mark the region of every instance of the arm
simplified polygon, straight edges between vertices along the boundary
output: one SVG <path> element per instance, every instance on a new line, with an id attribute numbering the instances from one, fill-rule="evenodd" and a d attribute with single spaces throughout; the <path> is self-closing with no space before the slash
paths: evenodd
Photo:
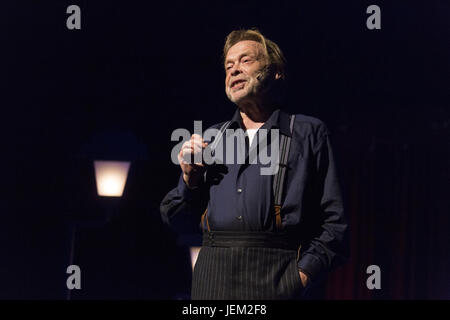
<path id="1" fill-rule="evenodd" d="M 207 191 L 203 179 L 203 175 L 205 168 L 202 163 L 193 163 L 194 155 L 202 151 L 207 144 L 197 135 L 193 135 L 190 140 L 184 143 L 179 153 L 178 158 L 182 172 L 177 187 L 170 191 L 164 198 L 160 206 L 161 215 L 164 222 L 175 227 L 180 227 L 184 230 L 193 228 L 193 226 L 197 226 L 201 215 L 206 207 L 207 199 Z"/>
<path id="2" fill-rule="evenodd" d="M 187 227 L 190 230 L 198 229 L 198 225 L 200 221 L 200 218 L 207 204 L 207 191 L 203 184 L 195 188 L 189 188 L 186 184 L 183 178 L 183 174 L 182 172 L 177 187 L 173 189 L 165 196 L 160 205 L 160 210 L 163 221 L 176 229 L 183 228 L 185 231 Z"/>
<path id="3" fill-rule="evenodd" d="M 319 135 L 317 146 L 314 151 L 315 166 L 314 197 L 318 205 L 318 209 L 308 227 L 309 239 L 303 243 L 301 258 L 298 263 L 300 275 L 307 282 L 313 282 L 321 276 L 327 273 L 345 261 L 348 255 L 348 244 L 347 240 L 348 230 L 348 225 L 345 218 L 342 198 L 336 172 L 335 164 L 328 132 L 325 126 L 322 126 Z"/>

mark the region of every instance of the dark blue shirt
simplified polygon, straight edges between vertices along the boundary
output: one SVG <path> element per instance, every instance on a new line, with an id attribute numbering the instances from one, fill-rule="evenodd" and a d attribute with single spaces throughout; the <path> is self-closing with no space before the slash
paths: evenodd
<path id="1" fill-rule="evenodd" d="M 334 162 L 329 131 L 323 122 L 318 119 L 300 114 L 296 115 L 292 136 L 289 127 L 289 115 L 277 108 L 260 129 L 279 129 L 280 134 L 288 135 L 292 137 L 287 166 L 287 175 L 285 183 L 281 212 L 283 229 L 295 237 L 302 246 L 301 255 L 298 265 L 312 280 L 340 263 L 347 254 L 347 243 L 345 238 L 347 229 L 342 199 Z M 196 189 L 188 189 L 181 176 L 177 187 L 168 193 L 161 204 L 162 217 L 169 224 L 178 221 L 199 223 L 201 214 L 208 208 L 208 222 L 211 230 L 236 231 L 275 231 L 272 182 L 274 175 L 261 175 L 261 163 L 249 164 L 247 160 L 244 164 L 235 164 L 222 163 L 208 166 L 203 183 Z M 243 128 L 242 119 L 238 109 L 231 120 L 230 129 Z M 248 155 L 248 139 L 243 148 Z M 212 128 L 220 128 L 222 124 L 217 124 Z M 202 227 L 206 230 L 206 222 Z M 270 151 L 270 137 L 268 145 Z"/>

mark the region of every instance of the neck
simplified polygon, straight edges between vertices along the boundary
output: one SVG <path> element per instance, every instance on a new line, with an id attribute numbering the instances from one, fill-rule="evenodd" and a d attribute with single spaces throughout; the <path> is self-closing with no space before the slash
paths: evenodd
<path id="1" fill-rule="evenodd" d="M 274 108 L 262 103 L 258 103 L 257 101 L 246 101 L 238 105 L 245 129 L 257 129 L 261 127 L 267 120 L 270 116 Z"/>

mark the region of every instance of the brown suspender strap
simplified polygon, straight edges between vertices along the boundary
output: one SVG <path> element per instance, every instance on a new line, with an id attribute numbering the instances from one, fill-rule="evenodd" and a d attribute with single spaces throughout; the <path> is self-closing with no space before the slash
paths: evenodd
<path id="1" fill-rule="evenodd" d="M 277 230 L 281 230 L 282 226 L 281 221 L 281 206 L 279 205 L 274 205 L 275 212 L 276 224 L 276 228 Z"/>
<path id="2" fill-rule="evenodd" d="M 280 152 L 279 167 L 277 172 L 273 180 L 274 204 L 274 210 L 276 226 L 276 230 L 280 231 L 282 229 L 281 208 L 283 192 L 284 183 L 286 176 L 286 171 L 291 140 L 291 138 L 293 131 L 293 126 L 295 118 L 295 115 L 290 115 L 290 128 L 291 136 L 282 135 L 280 139 Z"/>
<path id="3" fill-rule="evenodd" d="M 204 221 L 206 218 L 206 224 L 208 232 L 210 232 L 210 228 L 208 220 L 207 213 L 208 209 L 205 209 L 205 210 L 201 217 L 201 224 L 202 228 L 204 225 Z"/>

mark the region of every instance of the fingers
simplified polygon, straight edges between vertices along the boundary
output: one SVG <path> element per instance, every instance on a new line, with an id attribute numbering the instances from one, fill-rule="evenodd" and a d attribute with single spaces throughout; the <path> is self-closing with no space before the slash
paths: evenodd
<path id="1" fill-rule="evenodd" d="M 197 134 L 193 134 L 190 140 L 183 143 L 182 147 L 178 156 L 179 163 L 188 164 L 193 164 L 200 167 L 204 167 L 204 164 L 200 162 L 194 162 L 194 158 L 203 152 L 203 150 L 209 143 L 205 142 L 201 136 Z"/>
<path id="2" fill-rule="evenodd" d="M 206 141 L 205 143 L 203 139 L 200 135 L 196 134 L 193 134 L 191 137 L 190 142 L 192 147 L 197 147 L 201 149 L 206 147 L 208 143 Z"/>

